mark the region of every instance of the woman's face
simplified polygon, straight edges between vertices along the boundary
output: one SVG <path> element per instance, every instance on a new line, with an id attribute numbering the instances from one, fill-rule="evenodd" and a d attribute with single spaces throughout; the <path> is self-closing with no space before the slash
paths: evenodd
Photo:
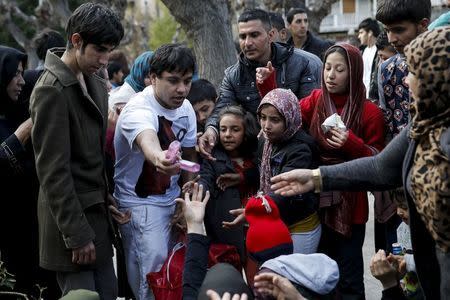
<path id="1" fill-rule="evenodd" d="M 408 75 L 405 80 L 405 83 L 408 85 L 410 94 L 412 98 L 417 100 L 418 92 L 418 81 L 415 75 L 411 72 L 409 72 Z"/>
<path id="2" fill-rule="evenodd" d="M 276 142 L 282 139 L 284 133 L 286 129 L 285 120 L 283 117 L 273 105 L 266 105 L 260 110 L 259 117 L 261 127 L 267 138 L 270 142 Z"/>
<path id="3" fill-rule="evenodd" d="M 16 72 L 14 76 L 9 83 L 6 89 L 8 95 L 11 100 L 16 101 L 18 100 L 19 94 L 20 94 L 25 83 L 25 82 L 22 75 L 23 75 L 23 67 L 22 62 L 19 62 Z"/>
<path id="4" fill-rule="evenodd" d="M 346 59 L 343 55 L 337 52 L 333 52 L 327 56 L 325 63 L 323 74 L 326 87 L 329 93 L 334 94 L 340 94 L 347 93 L 349 88 L 349 70 Z"/>

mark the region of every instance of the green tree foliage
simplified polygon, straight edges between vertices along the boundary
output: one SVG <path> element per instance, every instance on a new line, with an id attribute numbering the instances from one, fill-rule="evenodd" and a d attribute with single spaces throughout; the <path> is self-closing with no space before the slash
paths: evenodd
<path id="1" fill-rule="evenodd" d="M 188 40 L 186 34 L 182 29 L 178 29 L 178 35 L 176 36 L 177 32 L 178 24 L 165 5 L 158 0 L 160 9 L 160 17 L 155 19 L 150 22 L 149 35 L 149 43 L 150 49 L 156 49 L 161 45 L 173 42 L 180 42 L 180 43 L 187 42 L 190 47 L 192 46 Z M 176 40 L 174 41 L 174 36 Z"/>

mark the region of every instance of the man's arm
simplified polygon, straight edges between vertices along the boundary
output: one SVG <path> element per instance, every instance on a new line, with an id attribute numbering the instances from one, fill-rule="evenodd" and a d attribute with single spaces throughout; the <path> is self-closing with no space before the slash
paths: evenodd
<path id="1" fill-rule="evenodd" d="M 173 164 L 170 160 L 166 159 L 165 155 L 166 151 L 162 151 L 157 134 L 154 130 L 150 129 L 146 129 L 141 132 L 136 136 L 135 143 L 138 148 L 142 151 L 146 160 L 150 162 L 156 167 L 158 171 L 168 175 L 175 175 L 180 171 L 179 164 Z"/>

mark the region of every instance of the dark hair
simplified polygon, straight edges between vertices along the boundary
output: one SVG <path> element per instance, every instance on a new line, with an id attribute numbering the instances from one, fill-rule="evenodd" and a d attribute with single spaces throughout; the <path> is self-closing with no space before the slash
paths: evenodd
<path id="1" fill-rule="evenodd" d="M 150 64 L 150 74 L 155 73 L 159 77 L 164 71 L 169 72 L 178 72 L 183 74 L 183 75 L 190 71 L 190 72 L 194 72 L 195 68 L 195 58 L 192 52 L 189 48 L 184 45 L 180 44 L 165 44 L 158 48 L 155 52 L 151 59 Z"/>
<path id="2" fill-rule="evenodd" d="M 109 79 L 110 81 L 113 77 L 115 73 L 117 73 L 121 70 L 122 66 L 118 62 L 112 61 L 111 63 L 111 60 L 108 64 L 107 69 Z"/>
<path id="3" fill-rule="evenodd" d="M 392 47 L 388 40 L 388 39 L 387 35 L 385 31 L 382 31 L 378 37 L 377 38 L 376 42 L 376 46 L 378 50 L 381 50 L 387 47 Z"/>
<path id="4" fill-rule="evenodd" d="M 36 50 L 37 57 L 41 60 L 45 60 L 45 55 L 46 57 L 47 50 L 56 47 L 65 47 L 66 43 L 64 38 L 59 32 L 49 29 L 45 29 L 39 33 L 33 38 L 32 42 L 33 46 Z"/>
<path id="5" fill-rule="evenodd" d="M 291 8 L 293 9 L 289 10 L 286 16 L 287 21 L 290 25 L 291 24 L 293 20 L 295 15 L 298 14 L 307 14 L 307 11 L 305 9 L 301 8 Z"/>
<path id="6" fill-rule="evenodd" d="M 68 40 L 67 48 L 70 49 L 74 46 L 71 41 L 72 34 L 79 33 L 83 40 L 83 47 L 85 47 L 89 44 L 100 45 L 104 44 L 118 46 L 124 35 L 124 31 L 117 14 L 102 4 L 96 4 L 88 2 L 81 5 L 73 12 L 68 21 L 66 27 L 66 32 Z"/>
<path id="7" fill-rule="evenodd" d="M 431 13 L 431 4 L 430 0 L 379 0 L 377 6 L 376 19 L 382 23 L 386 25 L 395 23 L 403 21 L 410 21 L 414 23 L 418 23 L 425 18 L 430 19 Z"/>
<path id="8" fill-rule="evenodd" d="M 261 9 L 245 9 L 238 19 L 238 23 L 251 21 L 254 20 L 260 20 L 267 31 L 270 31 L 272 28 L 272 26 L 270 18 L 269 13 Z"/>
<path id="9" fill-rule="evenodd" d="M 109 61 L 114 61 L 120 64 L 125 78 L 130 72 L 130 68 L 129 67 L 127 58 L 123 51 L 116 49 L 112 51 L 111 50 L 109 57 Z"/>
<path id="10" fill-rule="evenodd" d="M 360 22 L 360 23 L 358 27 L 358 30 L 362 29 L 368 32 L 371 30 L 374 36 L 374 37 L 378 37 L 378 36 L 380 33 L 380 27 L 378 23 L 375 19 L 371 18 L 367 18 Z"/>
<path id="11" fill-rule="evenodd" d="M 194 105 L 204 100 L 209 100 L 215 102 L 217 97 L 217 93 L 215 88 L 213 84 L 207 80 L 205 79 L 199 79 L 192 82 L 190 91 L 186 98 L 189 100 L 192 105 Z"/>
<path id="12" fill-rule="evenodd" d="M 242 143 L 239 148 L 239 152 L 245 157 L 253 157 L 254 153 L 257 149 L 258 143 L 257 135 L 259 131 L 257 122 L 254 115 L 240 106 L 235 105 L 231 106 L 227 106 L 220 110 L 218 117 L 219 131 L 220 135 L 220 122 L 224 115 L 234 115 L 241 118 L 243 120 L 244 128 L 244 139 Z"/>
<path id="13" fill-rule="evenodd" d="M 269 12 L 269 15 L 272 26 L 273 27 L 277 29 L 279 31 L 286 28 L 285 26 L 285 22 L 281 14 L 279 13 L 273 12 Z"/>

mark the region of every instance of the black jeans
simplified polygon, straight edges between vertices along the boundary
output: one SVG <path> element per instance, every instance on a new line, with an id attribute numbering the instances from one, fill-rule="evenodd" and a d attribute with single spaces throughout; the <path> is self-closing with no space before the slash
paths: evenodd
<path id="1" fill-rule="evenodd" d="M 336 261 L 339 267 L 340 277 L 337 289 L 338 299 L 349 300 L 356 300 L 365 299 L 364 278 L 364 266 L 362 249 L 365 236 L 365 224 L 352 225 L 352 234 L 349 239 L 331 229 L 327 226 L 323 224 L 321 242 L 319 246 L 319 251 L 324 253 Z"/>

